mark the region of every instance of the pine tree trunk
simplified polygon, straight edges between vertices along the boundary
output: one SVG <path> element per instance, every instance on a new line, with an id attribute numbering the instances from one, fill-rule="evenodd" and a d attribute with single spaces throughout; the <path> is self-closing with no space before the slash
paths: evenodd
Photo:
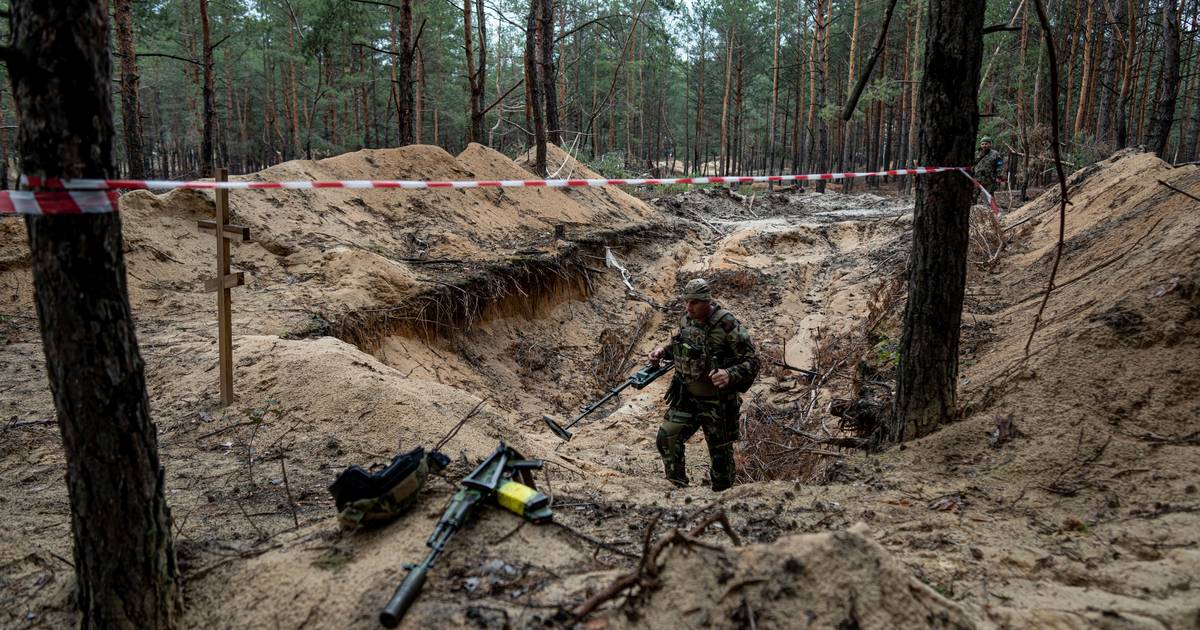
<path id="1" fill-rule="evenodd" d="M 414 122 L 413 64 L 414 48 L 412 27 L 413 23 L 412 0 L 400 0 L 398 32 L 399 62 L 397 83 L 399 143 L 402 146 L 413 144 L 415 139 Z"/>
<path id="2" fill-rule="evenodd" d="M 1125 39 L 1126 45 L 1121 88 L 1117 106 L 1115 140 L 1118 147 L 1124 147 L 1129 146 L 1129 129 L 1130 103 L 1132 91 L 1136 86 L 1136 79 L 1135 75 L 1137 55 L 1137 11 L 1136 0 L 1118 0 L 1124 8 L 1124 13 L 1128 22 L 1128 31 Z"/>
<path id="3" fill-rule="evenodd" d="M 700 34 L 697 62 L 697 108 L 695 124 L 695 139 L 693 167 L 690 172 L 700 173 L 707 158 L 701 151 L 704 143 L 705 133 L 704 121 L 705 117 L 705 98 L 704 63 L 706 52 L 705 46 L 706 42 L 705 35 L 706 31 L 702 30 Z"/>
<path id="4" fill-rule="evenodd" d="M 425 62 L 425 54 L 419 44 L 414 52 L 414 72 L 415 76 L 414 89 L 414 110 L 413 117 L 414 143 L 423 144 L 425 103 L 427 92 Z"/>
<path id="5" fill-rule="evenodd" d="M 779 65 L 780 31 L 781 0 L 776 0 L 775 7 L 774 35 L 772 42 L 773 53 L 772 70 L 772 87 L 770 109 L 768 118 L 767 157 L 767 169 L 768 173 L 774 174 L 775 164 L 776 116 L 777 112 L 779 84 Z M 769 186 L 773 190 L 773 185 Z"/>
<path id="6" fill-rule="evenodd" d="M 1191 24 L 1192 37 L 1189 41 L 1190 53 L 1186 56 L 1192 59 L 1191 69 L 1189 73 L 1191 77 L 1191 88 L 1186 91 L 1193 101 L 1191 122 L 1187 134 L 1182 134 L 1182 149 L 1180 162 L 1194 162 L 1200 155 L 1200 97 L 1197 93 L 1200 89 L 1200 58 L 1191 51 L 1192 46 L 1196 41 L 1196 33 L 1200 33 L 1200 5 L 1193 4 Z"/>
<path id="7" fill-rule="evenodd" d="M 1139 64 L 1139 69 L 1142 75 L 1142 82 L 1141 93 L 1138 99 L 1138 111 L 1136 131 L 1136 136 L 1146 143 L 1148 133 L 1146 125 L 1146 116 L 1150 101 L 1150 88 L 1152 84 L 1161 88 L 1161 67 L 1157 78 L 1152 71 L 1154 53 L 1157 50 L 1161 29 L 1149 29 L 1150 15 L 1146 14 L 1142 29 L 1151 32 L 1150 42 Z"/>
<path id="8" fill-rule="evenodd" d="M 1073 127 L 1073 135 L 1077 136 L 1084 131 L 1084 122 L 1090 99 L 1092 86 L 1092 55 L 1094 35 L 1094 4 L 1093 0 L 1088 0 L 1087 13 L 1083 34 L 1084 42 L 1082 69 L 1082 81 L 1080 91 L 1080 96 L 1075 115 Z"/>
<path id="9" fill-rule="evenodd" d="M 543 50 L 539 40 L 540 36 L 539 24 L 542 7 L 542 0 L 530 0 L 530 7 L 526 22 L 525 65 L 527 108 L 530 113 L 531 123 L 534 131 L 535 151 L 535 171 L 541 178 L 547 175 L 547 155 L 545 122 L 543 115 L 544 98 L 542 92 L 544 84 L 541 74 L 543 67 L 540 57 Z"/>
<path id="10" fill-rule="evenodd" d="M 1025 200 L 1025 191 L 1028 184 L 1029 166 L 1029 160 L 1033 153 L 1029 141 L 1028 111 L 1025 90 L 1025 83 L 1024 78 L 1027 74 L 1028 49 L 1030 38 L 1030 11 L 1027 5 L 1022 8 L 1022 15 L 1020 37 L 1019 67 L 1021 79 L 1017 81 L 1017 118 L 1019 138 L 1018 144 L 1025 156 L 1022 160 L 1024 168 L 1021 189 L 1021 201 Z"/>
<path id="11" fill-rule="evenodd" d="M 832 18 L 832 0 L 827 0 L 820 25 L 819 62 L 818 90 L 815 104 L 819 119 L 826 103 L 827 93 L 827 86 L 829 79 L 829 29 Z M 830 150 L 829 133 L 829 126 L 826 121 L 818 120 L 816 124 L 818 133 L 816 170 L 822 173 L 827 172 L 830 164 L 829 157 Z M 815 187 L 817 192 L 822 193 L 826 192 L 826 181 L 822 179 L 818 181 Z"/>
<path id="12" fill-rule="evenodd" d="M 288 112 L 288 124 L 292 142 L 287 157 L 292 158 L 299 154 L 301 145 L 300 136 L 299 99 L 297 85 L 297 75 L 294 57 L 297 52 L 295 44 L 295 27 L 290 24 L 288 29 L 289 39 L 289 50 L 290 54 L 288 60 L 288 75 L 287 92 L 285 96 Z"/>
<path id="13" fill-rule="evenodd" d="M 143 144 L 141 116 L 139 100 L 139 76 L 135 48 L 133 40 L 131 0 L 113 0 L 112 4 L 115 22 L 115 29 L 120 55 L 120 74 L 122 118 L 129 177 L 133 179 L 144 179 L 146 172 L 145 156 Z"/>
<path id="14" fill-rule="evenodd" d="M 547 140 L 561 146 L 561 128 L 557 100 L 557 70 L 554 58 L 554 32 L 553 11 L 554 3 L 550 0 L 538 0 L 541 4 L 539 24 L 541 55 L 540 53 L 542 87 L 541 91 L 544 101 L 545 129 Z"/>
<path id="15" fill-rule="evenodd" d="M 144 365 L 138 350 L 127 292 L 119 214 L 26 216 L 36 303 L 50 384 L 66 457 L 77 584 L 74 599 L 81 613 L 80 628 L 169 628 L 178 619 L 181 603 L 178 572 L 171 536 L 171 522 L 144 381 Z M 113 133 L 107 3 L 95 0 L 14 0 L 10 5 L 14 40 L 6 58 L 20 121 L 19 138 L 22 172 L 33 176 L 108 178 L 116 174 L 112 158 Z"/>
<path id="16" fill-rule="evenodd" d="M 808 106 L 805 118 L 806 133 L 804 159 L 804 171 L 811 170 L 816 157 L 816 135 L 815 120 L 818 66 L 818 47 L 823 18 L 821 0 L 817 0 L 817 8 L 813 15 L 814 22 L 812 34 L 809 44 L 808 66 L 808 96 L 807 100 Z"/>
<path id="17" fill-rule="evenodd" d="M 203 104 L 202 133 L 202 143 L 200 160 L 200 171 L 202 176 L 212 176 L 213 172 L 214 148 L 214 128 L 215 120 L 213 66 L 210 26 L 208 15 L 208 0 L 199 0 L 199 11 L 200 15 L 203 74 L 202 98 Z"/>
<path id="18" fill-rule="evenodd" d="M 1147 147 L 1161 158 L 1169 160 L 1167 149 L 1174 118 L 1180 74 L 1180 26 L 1176 0 L 1167 0 L 1164 4 L 1162 21 L 1164 36 L 1162 71 L 1162 80 L 1159 84 L 1161 90 L 1159 99 L 1156 104 L 1148 140 Z"/>
<path id="19" fill-rule="evenodd" d="M 1121 13 L 1122 4 L 1117 0 L 1117 15 L 1101 27 L 1101 37 L 1105 42 L 1105 46 L 1098 89 L 1100 93 L 1097 115 L 1097 141 L 1112 148 L 1115 143 L 1115 101 L 1119 96 L 1114 89 L 1117 84 L 1117 74 Z M 1108 33 L 1106 38 L 1103 33 Z"/>
<path id="20" fill-rule="evenodd" d="M 719 175 L 723 176 L 729 174 L 729 161 L 730 157 L 729 144 L 729 104 L 732 87 L 732 67 L 733 63 L 732 56 L 734 44 L 734 35 L 731 27 L 726 38 L 726 55 L 720 133 L 720 144 Z"/>
<path id="21" fill-rule="evenodd" d="M 469 92 L 468 108 L 469 112 L 468 137 L 468 142 L 482 142 L 483 134 L 482 114 L 483 104 L 482 94 L 485 80 L 483 73 L 476 69 L 473 35 L 472 4 L 475 0 L 463 0 L 464 34 L 464 45 Z M 481 11 L 479 18 L 481 25 L 487 20 Z M 486 43 L 481 37 L 480 45 L 485 47 Z"/>
<path id="22" fill-rule="evenodd" d="M 1079 37 L 1079 26 L 1082 14 L 1081 12 L 1082 0 L 1075 0 L 1072 25 L 1070 29 L 1065 31 L 1064 35 L 1070 38 L 1071 45 L 1066 65 L 1067 71 L 1066 81 L 1062 86 L 1066 93 L 1065 104 L 1063 110 L 1065 116 L 1070 116 L 1074 94 L 1073 86 L 1074 80 L 1075 63 L 1077 56 Z M 1054 95 L 1055 103 L 1058 97 Z"/>
<path id="23" fill-rule="evenodd" d="M 797 72 L 793 90 L 795 92 L 792 133 L 792 173 L 803 173 L 803 149 L 804 137 L 801 133 L 803 126 L 805 108 L 803 99 L 804 79 L 805 73 Z M 797 0 L 797 7 L 798 19 L 797 26 L 796 61 L 795 66 L 798 70 L 804 67 L 802 54 L 805 48 L 805 38 L 807 34 L 807 12 L 801 0 Z"/>
<path id="24" fill-rule="evenodd" d="M 957 172 L 924 176 L 917 180 L 917 200 L 913 222 L 913 242 L 908 271 L 908 295 L 897 376 L 895 413 L 890 430 L 892 440 L 909 440 L 925 436 L 957 414 L 956 388 L 960 328 L 965 285 L 969 211 L 973 190 L 969 181 Z M 967 164 L 972 160 L 978 121 L 977 96 L 981 63 L 984 0 L 929 0 L 920 114 L 920 161 L 929 164 Z"/>
<path id="25" fill-rule="evenodd" d="M 855 0 L 851 31 L 850 48 L 847 60 L 847 95 L 852 90 L 856 79 L 856 58 L 858 54 L 859 27 L 861 16 L 862 0 Z M 856 170 L 853 168 L 852 155 L 854 150 L 853 141 L 849 138 L 852 130 L 853 121 L 844 121 L 838 118 L 840 130 L 839 171 Z M 843 180 L 843 192 L 852 192 L 854 185 L 854 179 Z M 869 125 L 869 116 L 864 116 L 864 125 Z"/>

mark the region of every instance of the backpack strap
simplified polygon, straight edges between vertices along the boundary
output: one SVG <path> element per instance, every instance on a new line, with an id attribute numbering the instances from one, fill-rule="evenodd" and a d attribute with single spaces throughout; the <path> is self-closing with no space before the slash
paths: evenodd
<path id="1" fill-rule="evenodd" d="M 731 332 L 738 326 L 737 318 L 724 308 L 718 307 L 710 316 L 705 325 L 705 333 L 707 334 L 715 326 L 720 325 L 723 330 L 727 333 Z"/>

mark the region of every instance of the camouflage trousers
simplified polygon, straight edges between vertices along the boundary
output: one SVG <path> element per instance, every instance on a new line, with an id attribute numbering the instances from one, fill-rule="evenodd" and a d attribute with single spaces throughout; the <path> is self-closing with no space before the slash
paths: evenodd
<path id="1" fill-rule="evenodd" d="M 668 409 L 657 436 L 657 448 L 663 459 L 666 476 L 669 480 L 682 485 L 688 484 L 685 462 L 685 443 L 699 430 L 703 430 L 711 461 L 711 481 L 713 490 L 723 490 L 732 486 L 735 478 L 735 466 L 733 445 L 739 438 L 738 420 L 740 409 L 740 399 L 736 395 L 721 399 L 686 399 Z"/>
<path id="2" fill-rule="evenodd" d="M 975 174 L 977 180 L 983 188 L 993 195 L 997 192 L 998 181 L 996 177 L 984 174 Z M 973 203 L 978 204 L 987 204 L 986 199 L 983 194 L 978 188 L 974 188 L 974 196 Z"/>

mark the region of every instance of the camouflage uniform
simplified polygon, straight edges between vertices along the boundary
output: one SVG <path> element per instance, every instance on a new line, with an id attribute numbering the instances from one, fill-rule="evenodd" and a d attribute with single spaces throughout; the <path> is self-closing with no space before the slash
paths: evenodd
<path id="1" fill-rule="evenodd" d="M 973 169 L 974 176 L 987 191 L 993 195 L 996 191 L 996 187 L 1004 165 L 1004 158 L 999 152 L 989 146 L 986 150 L 981 149 Z M 987 142 L 990 146 L 990 139 L 985 138 L 982 142 Z M 977 190 L 976 199 L 981 195 Z"/>
<path id="2" fill-rule="evenodd" d="M 685 444 L 699 429 L 703 430 L 710 454 L 712 489 L 721 491 L 733 485 L 735 472 L 733 445 L 739 438 L 738 422 L 741 402 L 738 392 L 744 392 L 757 376 L 759 365 L 750 337 L 734 316 L 714 302 L 707 322 L 698 322 L 685 315 L 682 320 L 680 332 L 666 349 L 663 358 L 675 361 L 676 369 L 667 397 L 670 405 L 657 436 L 657 448 L 663 459 L 667 478 L 680 486 L 688 483 L 685 464 Z M 719 389 L 710 381 L 709 372 L 715 369 L 725 369 L 731 380 L 725 388 Z"/>

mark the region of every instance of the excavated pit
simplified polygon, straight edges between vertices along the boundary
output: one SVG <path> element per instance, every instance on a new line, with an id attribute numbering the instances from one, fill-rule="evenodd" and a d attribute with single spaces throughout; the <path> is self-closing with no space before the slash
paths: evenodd
<path id="1" fill-rule="evenodd" d="M 555 498 L 556 526 L 522 526 L 511 513 L 487 509 L 453 539 L 405 623 L 411 626 L 572 626 L 571 611 L 637 567 L 647 547 L 724 510 L 739 547 L 717 526 L 664 548 L 653 574 L 590 615 L 610 627 L 652 627 L 674 619 L 723 629 L 810 619 L 856 627 L 1194 626 L 1200 614 L 1192 594 L 1197 571 L 1195 461 L 1197 298 L 1197 216 L 1182 196 L 1169 195 L 1157 180 L 1195 191 L 1200 168 L 1173 169 L 1149 155 L 1120 155 L 1073 179 L 1074 209 L 1068 216 L 1069 257 L 1029 358 L 1020 356 L 1057 232 L 1052 194 L 1003 219 L 1004 256 L 971 269 L 961 360 L 964 418 L 925 439 L 869 456 L 848 447 L 832 409 L 870 410 L 888 397 L 910 220 L 905 199 L 785 192 L 748 196 L 694 191 L 649 205 L 618 192 L 493 191 L 365 194 L 331 191 L 234 196 L 237 221 L 250 225 L 256 241 L 234 249 L 235 266 L 251 279 L 234 294 L 235 405 L 217 406 L 212 297 L 199 289 L 211 265 L 211 242 L 193 228 L 212 208 L 204 193 L 127 194 L 122 205 L 130 286 L 187 597 L 182 627 L 375 627 L 378 608 L 415 560 L 458 479 L 502 439 L 546 463 L 538 483 Z M 0 284 L 18 317 L 5 318 L 0 463 L 5 530 L 0 534 L 1 625 L 73 625 L 71 537 L 62 455 L 32 308 L 22 226 L 8 222 L 0 236 Z M 567 418 L 628 374 L 676 325 L 681 283 L 700 274 L 712 280 L 717 297 L 747 325 L 766 363 L 760 381 L 746 398 L 740 485 L 719 495 L 703 485 L 708 463 L 700 437 L 689 445 L 690 488 L 676 489 L 663 479 L 654 442 L 665 382 L 623 394 L 562 443 L 540 423 L 543 412 Z M 397 451 L 434 443 L 466 416 L 472 416 L 445 450 L 454 458 L 445 480 L 433 479 L 412 511 L 385 528 L 355 534 L 339 533 L 326 487 L 342 467 L 386 460 Z M 528 177 L 520 166 L 476 146 L 456 157 L 427 146 L 280 165 L 257 179 Z M 617 271 L 604 266 L 605 245 L 629 272 L 634 298 Z M 815 388 L 784 364 L 828 373 Z M 987 253 L 989 234 L 981 231 L 973 258 Z"/>

